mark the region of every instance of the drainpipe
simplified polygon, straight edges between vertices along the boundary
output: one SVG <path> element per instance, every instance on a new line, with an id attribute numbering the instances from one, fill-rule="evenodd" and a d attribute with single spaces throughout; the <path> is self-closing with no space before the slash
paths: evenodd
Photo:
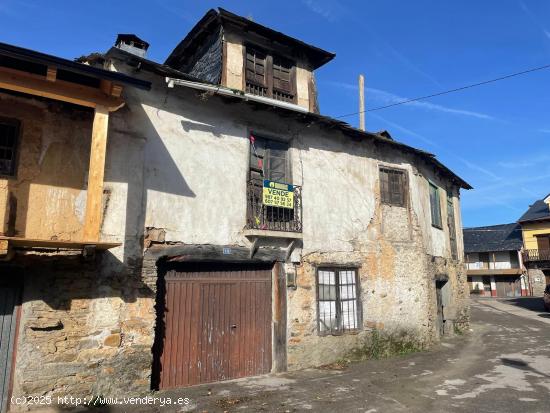
<path id="1" fill-rule="evenodd" d="M 291 110 L 302 113 L 309 113 L 309 110 L 295 104 L 264 97 L 254 95 L 238 90 L 227 88 L 222 86 L 206 84 L 198 82 L 189 81 L 181 79 L 166 77 L 165 80 L 169 88 L 172 88 L 176 85 L 192 88 L 204 91 L 208 91 L 220 95 L 240 98 L 245 101 L 252 101 Z"/>

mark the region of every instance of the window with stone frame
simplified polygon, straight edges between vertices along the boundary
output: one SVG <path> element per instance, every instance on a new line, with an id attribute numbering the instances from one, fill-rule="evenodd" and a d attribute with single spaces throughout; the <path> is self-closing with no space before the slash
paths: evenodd
<path id="1" fill-rule="evenodd" d="M 0 118 L 0 176 L 9 177 L 14 177 L 16 174 L 17 160 L 19 140 L 19 134 L 20 124 L 18 120 L 12 119 Z"/>
<path id="2" fill-rule="evenodd" d="M 402 207 L 406 206 L 407 192 L 407 188 L 406 175 L 404 170 L 394 169 L 395 168 L 380 167 L 379 171 L 380 181 L 381 202 L 384 204 Z"/>
<path id="3" fill-rule="evenodd" d="M 318 315 L 318 331 L 319 335 L 338 335 L 359 330 L 361 325 L 361 315 L 358 282 L 358 272 L 356 268 L 319 268 L 317 272 L 317 293 Z"/>

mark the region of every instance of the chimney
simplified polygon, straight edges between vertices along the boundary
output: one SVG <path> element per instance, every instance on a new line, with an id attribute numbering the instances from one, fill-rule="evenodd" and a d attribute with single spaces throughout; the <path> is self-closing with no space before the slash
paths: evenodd
<path id="1" fill-rule="evenodd" d="M 550 210 L 550 194 L 542 201 L 547 204 Z"/>
<path id="2" fill-rule="evenodd" d="M 137 56 L 138 56 L 144 59 L 150 44 L 133 34 L 118 34 L 115 45 L 115 47 Z"/>

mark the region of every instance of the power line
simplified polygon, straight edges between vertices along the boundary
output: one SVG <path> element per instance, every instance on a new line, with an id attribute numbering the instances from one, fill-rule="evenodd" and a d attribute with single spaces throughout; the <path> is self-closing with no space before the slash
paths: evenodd
<path id="1" fill-rule="evenodd" d="M 456 92 L 487 84 L 530 73 L 550 68 L 550 64 L 542 66 L 529 69 L 511 74 L 489 80 L 484 81 L 460 87 L 453 89 L 419 97 L 405 100 L 386 105 L 365 110 L 338 116 L 335 116 L 336 119 L 346 117 L 357 115 L 364 112 L 369 112 L 376 111 L 409 103 Z"/>

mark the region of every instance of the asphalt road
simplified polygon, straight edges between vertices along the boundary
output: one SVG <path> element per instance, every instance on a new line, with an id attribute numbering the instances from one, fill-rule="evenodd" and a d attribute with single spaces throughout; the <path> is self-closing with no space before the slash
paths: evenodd
<path id="1" fill-rule="evenodd" d="M 438 348 L 431 351 L 387 360 L 373 361 L 355 364 L 342 371 L 312 370 L 270 377 L 241 380 L 209 386 L 201 386 L 175 392 L 165 392 L 167 396 L 186 396 L 192 400 L 192 404 L 172 411 L 221 412 L 337 412 L 541 412 L 550 412 L 550 314 L 544 312 L 539 297 L 507 300 L 472 299 L 472 333 L 447 340 Z"/>
<path id="2" fill-rule="evenodd" d="M 155 397 L 190 398 L 190 404 L 170 407 L 104 406 L 92 411 L 111 412 L 286 412 L 384 412 L 522 412 L 550 412 L 550 314 L 543 312 L 541 298 L 524 298 L 510 300 L 472 299 L 472 332 L 446 340 L 439 347 L 429 351 L 391 359 L 369 361 L 352 365 L 343 370 L 327 370 L 317 369 L 271 376 L 244 379 L 210 385 L 203 385 L 185 389 L 155 393 Z"/>

